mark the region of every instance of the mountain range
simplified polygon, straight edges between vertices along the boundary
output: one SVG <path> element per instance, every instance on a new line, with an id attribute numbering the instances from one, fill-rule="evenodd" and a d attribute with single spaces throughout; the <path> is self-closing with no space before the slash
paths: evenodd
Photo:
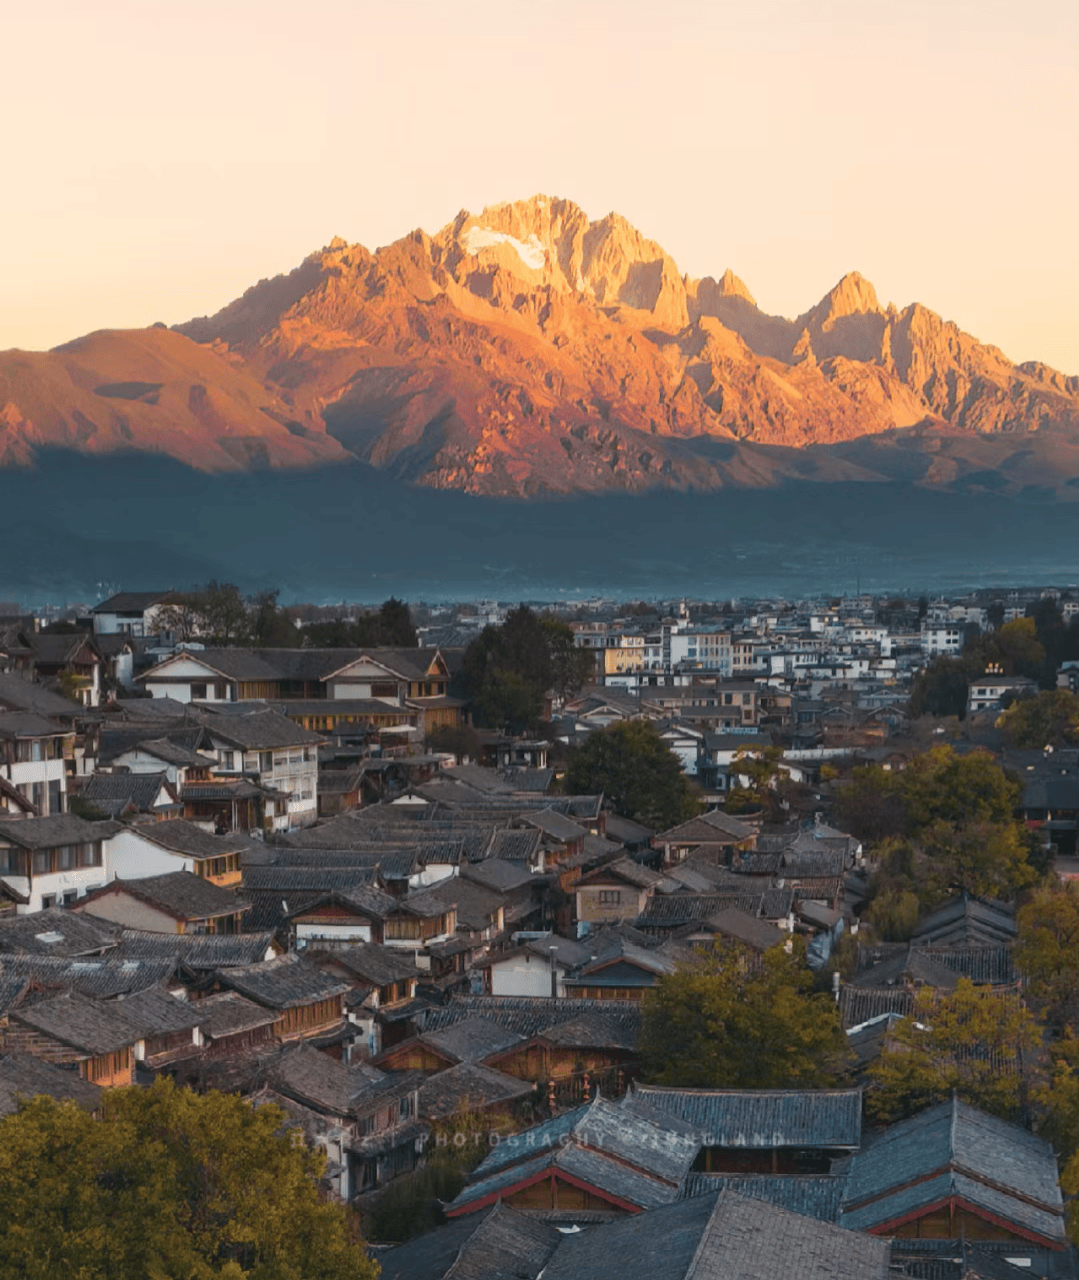
<path id="1" fill-rule="evenodd" d="M 1034 362 L 1017 365 L 920 304 L 883 306 L 869 282 L 854 271 L 795 320 L 767 315 L 731 270 L 696 281 L 682 274 L 668 254 L 615 213 L 593 222 L 573 202 L 539 196 L 458 216 L 433 237 L 418 230 L 375 252 L 337 239 L 286 275 L 258 283 L 219 313 L 170 328 L 97 332 L 45 353 L 0 352 L 0 469 L 33 465 L 55 448 L 87 455 L 155 453 L 206 473 L 309 469 L 360 463 L 390 480 L 487 497 L 544 499 L 559 495 L 775 488 L 792 482 L 912 484 L 957 494 L 1079 499 L 1079 381 Z"/>

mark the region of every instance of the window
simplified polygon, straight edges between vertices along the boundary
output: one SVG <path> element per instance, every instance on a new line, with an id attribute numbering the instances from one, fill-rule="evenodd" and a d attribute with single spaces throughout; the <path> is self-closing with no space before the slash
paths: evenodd
<path id="1" fill-rule="evenodd" d="M 57 899 L 57 895 L 53 894 L 46 895 L 43 895 L 41 900 L 42 906 L 42 910 L 47 910 L 56 906 Z"/>
<path id="2" fill-rule="evenodd" d="M 621 892 L 618 890 L 599 890 L 599 901 L 601 905 L 616 905 L 621 903 Z"/>
<path id="3" fill-rule="evenodd" d="M 207 697 L 207 689 L 208 687 L 206 682 L 191 683 L 191 698 L 194 700 L 205 700 Z"/>
<path id="4" fill-rule="evenodd" d="M 75 902 L 78 897 L 78 890 L 68 890 L 63 893 L 62 898 L 63 905 L 69 905 Z"/>
<path id="5" fill-rule="evenodd" d="M 78 845 L 78 861 L 80 867 L 98 866 L 102 865 L 101 846 L 100 842 L 86 842 Z"/>
<path id="6" fill-rule="evenodd" d="M 259 753 L 259 768 L 261 772 L 272 772 L 274 763 L 272 751 L 264 751 Z"/>
<path id="7" fill-rule="evenodd" d="M 62 846 L 58 851 L 58 870 L 71 870 L 76 866 L 77 850 L 77 846 L 70 845 Z"/>
<path id="8" fill-rule="evenodd" d="M 33 874 L 47 874 L 52 871 L 53 851 L 45 849 L 33 851 L 32 862 Z"/>
<path id="9" fill-rule="evenodd" d="M 221 768 L 230 772 L 235 770 L 235 753 L 232 751 L 220 751 Z"/>

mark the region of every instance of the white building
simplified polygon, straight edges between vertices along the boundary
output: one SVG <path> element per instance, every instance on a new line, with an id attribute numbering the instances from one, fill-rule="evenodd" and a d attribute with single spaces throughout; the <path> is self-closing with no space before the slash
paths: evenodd
<path id="1" fill-rule="evenodd" d="M 0 713 L 0 775 L 34 806 L 39 817 L 66 812 L 67 805 L 67 779 L 65 757 L 73 752 L 76 736 L 73 730 L 62 728 L 33 713 Z"/>
<path id="2" fill-rule="evenodd" d="M 17 900 L 17 914 L 31 913 L 55 906 L 73 903 L 90 891 L 104 885 L 108 878 L 104 843 L 117 824 L 87 822 L 71 814 L 58 814 L 44 817 L 0 820 L 0 877 Z"/>

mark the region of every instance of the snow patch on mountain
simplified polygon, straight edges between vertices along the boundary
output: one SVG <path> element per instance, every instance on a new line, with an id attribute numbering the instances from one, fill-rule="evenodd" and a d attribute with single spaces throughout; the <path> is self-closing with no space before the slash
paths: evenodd
<path id="1" fill-rule="evenodd" d="M 461 245 L 468 254 L 475 256 L 481 249 L 504 243 L 509 244 L 517 253 L 524 265 L 534 270 L 542 270 L 546 261 L 546 251 L 536 235 L 532 234 L 527 241 L 522 241 L 508 234 L 499 232 L 487 227 L 473 226 L 467 230 L 461 238 Z"/>

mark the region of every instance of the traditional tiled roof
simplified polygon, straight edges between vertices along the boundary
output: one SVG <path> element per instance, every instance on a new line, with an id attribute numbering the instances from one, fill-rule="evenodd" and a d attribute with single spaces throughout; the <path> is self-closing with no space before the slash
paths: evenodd
<path id="1" fill-rule="evenodd" d="M 712 810 L 658 834 L 653 843 L 695 844 L 714 843 L 724 844 L 737 843 L 750 839 L 755 833 L 753 828 L 733 817 L 717 810 Z"/>
<path id="2" fill-rule="evenodd" d="M 767 1202 L 820 1221 L 837 1223 L 847 1180 L 845 1176 L 817 1175 L 716 1174 L 691 1172 L 683 1182 L 681 1196 L 685 1199 L 729 1190 L 747 1198 Z"/>
<path id="3" fill-rule="evenodd" d="M 100 811 L 116 818 L 130 808 L 143 813 L 151 812 L 160 807 L 179 807 L 179 801 L 171 793 L 166 772 L 156 773 L 135 773 L 93 774 L 82 783 L 78 794 Z"/>
<path id="4" fill-rule="evenodd" d="M 705 922 L 710 929 L 719 934 L 762 951 L 774 946 L 783 944 L 790 939 L 790 934 L 776 927 L 766 920 L 758 919 L 734 908 L 730 908 L 718 912 L 708 917 Z"/>
<path id="5" fill-rule="evenodd" d="M 493 926 L 503 901 L 501 894 L 469 880 L 454 876 L 436 883 L 424 891 L 426 897 L 441 904 L 444 909 L 456 907 L 456 920 L 458 929 L 480 932 Z"/>
<path id="6" fill-rule="evenodd" d="M 87 842 L 97 842 L 109 837 L 119 829 L 115 824 L 89 822 L 72 814 L 58 814 L 42 817 L 14 819 L 0 819 L 0 843 L 14 844 L 30 850 L 56 847 Z"/>
<path id="7" fill-rule="evenodd" d="M 780 1277 L 798 1276 L 800 1280 L 885 1280 L 889 1273 L 890 1243 L 792 1212 L 787 1209 L 726 1190 L 717 1195 L 680 1201 L 649 1213 L 631 1215 L 564 1238 L 544 1271 L 544 1280 L 606 1280 L 613 1275 L 646 1275 L 652 1280 L 702 1280 L 732 1276 L 742 1280 L 776 1280 Z"/>
<path id="8" fill-rule="evenodd" d="M 966 947 L 981 945 L 1006 945 L 1014 941 L 1017 931 L 1014 908 L 1004 903 L 977 898 L 965 893 L 946 903 L 919 922 L 913 941 L 919 945 L 952 945 Z"/>
<path id="9" fill-rule="evenodd" d="M 524 824 L 535 827 L 546 836 L 559 842 L 566 843 L 582 840 L 588 834 L 587 830 L 568 817 L 551 809 L 546 808 L 535 812 L 523 813 L 520 820 Z"/>
<path id="10" fill-rule="evenodd" d="M 119 931 L 118 926 L 60 908 L 50 908 L 42 911 L 19 916 L 0 917 L 0 953 L 19 953 L 71 957 L 95 955 L 108 951 L 115 945 Z"/>
<path id="11" fill-rule="evenodd" d="M 126 1020 L 140 1029 L 143 1036 L 151 1037 L 176 1031 L 192 1029 L 205 1021 L 207 1015 L 199 1003 L 179 999 L 160 986 L 131 994 L 118 1001 L 116 1005 Z"/>
<path id="12" fill-rule="evenodd" d="M 128 1020 L 116 1002 L 104 1004 L 87 996 L 66 992 L 45 1000 L 11 1010 L 9 1018 L 76 1050 L 94 1056 L 112 1052 L 133 1045 L 144 1037 L 139 1024 Z"/>
<path id="13" fill-rule="evenodd" d="M 352 1114 L 365 1094 L 369 1093 L 373 1085 L 387 1078 L 382 1073 L 370 1067 L 351 1067 L 308 1045 L 300 1045 L 285 1051 L 268 1069 L 267 1078 L 275 1089 L 321 1112 L 346 1117 Z"/>
<path id="14" fill-rule="evenodd" d="M 774 920 L 784 918 L 790 911 L 795 897 L 792 889 L 768 889 L 761 892 L 717 894 L 674 894 L 653 896 L 637 922 L 637 927 L 646 930 L 660 928 L 675 928 L 680 925 L 705 920 L 720 911 L 735 909 L 755 917 Z"/>
<path id="15" fill-rule="evenodd" d="M 32 739 L 48 737 L 65 737 L 74 731 L 58 725 L 37 714 L 20 712 L 0 712 L 0 738 L 17 739 Z"/>
<path id="16" fill-rule="evenodd" d="M 11 673 L 0 672 L 0 708 L 16 711 L 31 712 L 44 717 L 62 721 L 69 721 L 84 714 L 82 706 L 42 686 Z"/>
<path id="17" fill-rule="evenodd" d="M 175 819 L 167 822 L 143 824 L 134 829 L 139 836 L 171 851 L 197 859 L 215 858 L 261 846 L 261 842 L 256 841 L 241 833 L 215 835 L 184 819 Z"/>
<path id="18" fill-rule="evenodd" d="M 860 970 L 851 978 L 851 984 L 858 987 L 881 988 L 899 985 L 924 985 L 946 991 L 954 990 L 958 984 L 961 974 L 923 951 L 913 947 L 905 947 L 865 969 Z"/>
<path id="19" fill-rule="evenodd" d="M 206 726 L 212 737 L 244 750 L 263 750 L 306 745 L 313 746 L 325 740 L 322 735 L 306 729 L 274 711 L 268 710 L 243 714 L 218 713 L 207 719 Z"/>
<path id="20" fill-rule="evenodd" d="M 461 1062 L 428 1078 L 419 1091 L 419 1116 L 431 1120 L 447 1118 L 465 1109 L 472 1112 L 491 1106 L 516 1102 L 533 1095 L 535 1088 L 532 1082 L 511 1076 L 476 1062 Z"/>
<path id="21" fill-rule="evenodd" d="M 461 878 L 469 880 L 499 893 L 509 893 L 524 888 L 530 888 L 534 882 L 534 874 L 524 867 L 513 862 L 494 857 L 481 861 L 462 865 L 459 874 Z"/>
<path id="22" fill-rule="evenodd" d="M 467 1017 L 476 1016 L 496 1022 L 526 1039 L 547 1033 L 564 1023 L 598 1015 L 616 1025 L 625 1040 L 634 1045 L 639 1042 L 642 1013 L 640 1000 L 606 1000 L 575 998 L 471 996 L 459 996 L 443 1005 L 426 1009 L 418 1018 L 417 1029 L 424 1032 L 451 1025 Z"/>
<path id="23" fill-rule="evenodd" d="M 172 976 L 175 967 L 170 960 L 115 960 L 111 956 L 78 958 L 20 954 L 0 956 L 0 966 L 4 976 L 29 978 L 41 986 L 70 991 L 103 999 L 131 993 L 157 985 Z"/>
<path id="24" fill-rule="evenodd" d="M 203 1032 L 211 1041 L 246 1032 L 273 1024 L 277 1018 L 277 1013 L 232 991 L 213 994 L 198 1001 L 199 1010 L 205 1017 Z"/>
<path id="25" fill-rule="evenodd" d="M 63 1069 L 33 1055 L 18 1053 L 9 1053 L 0 1058 L 0 1115 L 8 1115 L 16 1110 L 20 1099 L 28 1099 L 40 1095 L 47 1095 L 59 1101 L 70 1100 L 87 1110 L 96 1110 L 100 1103 L 101 1087 L 79 1077 L 75 1072 Z"/>
<path id="26" fill-rule="evenodd" d="M 86 896 L 79 909 L 93 915 L 95 904 L 103 898 L 127 894 L 180 922 L 217 918 L 237 914 L 247 909 L 251 904 L 234 893 L 186 870 L 181 870 L 148 877 L 116 880 Z"/>
<path id="27" fill-rule="evenodd" d="M 116 947 L 109 955 L 118 960 L 172 960 L 177 965 L 193 971 L 213 971 L 220 968 L 249 965 L 263 961 L 271 947 L 272 933 L 230 934 L 161 934 L 125 928 L 121 931 Z"/>
<path id="28" fill-rule="evenodd" d="M 866 988 L 845 984 L 840 989 L 839 1010 L 843 1026 L 848 1029 L 860 1026 L 885 1014 L 893 1013 L 904 1018 L 913 1010 L 915 992 L 904 987 Z"/>
<path id="29" fill-rule="evenodd" d="M 632 1096 L 695 1127 L 704 1137 L 704 1145 L 752 1149 L 799 1148 L 836 1148 L 856 1150 L 861 1142 L 862 1091 L 858 1089 L 819 1090 L 744 1090 L 678 1089 L 636 1085 Z"/>
<path id="30" fill-rule="evenodd" d="M 173 596 L 173 591 L 145 592 L 130 592 L 116 594 L 94 606 L 92 612 L 96 614 L 144 611 L 156 604 L 167 602 Z"/>
<path id="31" fill-rule="evenodd" d="M 538 1220 L 535 1216 L 499 1204 L 485 1214 L 470 1215 L 380 1255 L 381 1280 L 511 1280 L 536 1280 L 562 1238 L 556 1227 Z"/>
<path id="32" fill-rule="evenodd" d="M 219 974 L 222 984 L 269 1008 L 280 1010 L 296 1007 L 342 995 L 348 990 L 348 985 L 322 972 L 316 965 L 296 954 L 287 954 L 257 965 L 222 969 Z"/>
<path id="33" fill-rule="evenodd" d="M 339 950 L 335 950 L 327 959 L 336 967 L 341 967 L 362 981 L 374 986 L 385 986 L 393 983 L 417 978 L 420 972 L 410 956 L 399 949 L 373 944 L 360 944 Z"/>
<path id="34" fill-rule="evenodd" d="M 438 1030 L 426 1032 L 422 1037 L 423 1041 L 442 1053 L 449 1055 L 459 1062 L 475 1062 L 522 1042 L 522 1036 L 496 1022 L 477 1015 L 468 1017 Z"/>
<path id="35" fill-rule="evenodd" d="M 854 1229 L 884 1231 L 954 1197 L 989 1219 L 1063 1246 L 1066 1238 L 1056 1159 L 1051 1145 L 1025 1130 L 979 1111 L 954 1098 L 891 1127 L 853 1158 L 840 1222 Z"/>

